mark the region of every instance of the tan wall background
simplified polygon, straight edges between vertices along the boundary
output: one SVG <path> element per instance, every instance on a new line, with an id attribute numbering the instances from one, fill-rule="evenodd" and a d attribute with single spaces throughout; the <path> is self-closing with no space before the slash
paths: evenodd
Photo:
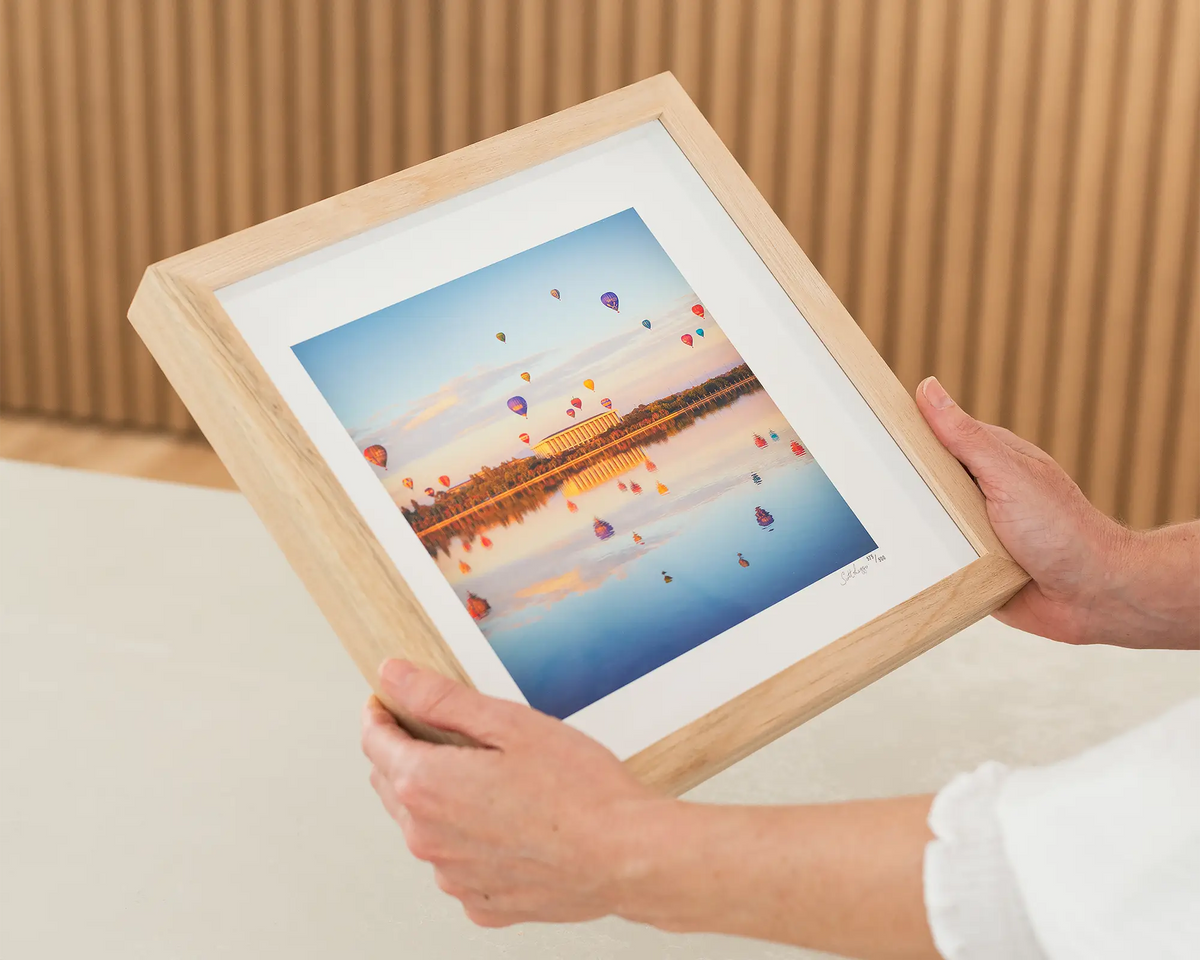
<path id="1" fill-rule="evenodd" d="M 933 371 L 974 413 L 1009 426 L 1051 450 L 1101 507 L 1141 526 L 1200 513 L 1200 174 L 1200 0 L 212 0 L 0 0 L 0 410 L 185 432 L 195 428 L 123 318 L 145 264 L 668 68 L 674 71 L 906 386 Z"/>

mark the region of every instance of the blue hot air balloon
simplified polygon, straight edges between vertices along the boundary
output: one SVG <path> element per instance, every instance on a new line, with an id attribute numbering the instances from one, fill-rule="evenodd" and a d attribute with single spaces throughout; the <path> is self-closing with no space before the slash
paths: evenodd
<path id="1" fill-rule="evenodd" d="M 619 300 L 616 294 L 610 291 L 602 294 L 600 298 L 602 303 L 607 307 L 619 313 Z"/>
<path id="2" fill-rule="evenodd" d="M 517 396 L 513 396 L 507 402 L 508 408 L 514 413 L 523 417 L 527 417 L 527 412 L 528 406 L 526 401 L 523 397 Z"/>
<path id="3" fill-rule="evenodd" d="M 648 330 L 652 328 L 651 322 L 647 319 L 642 320 L 642 325 Z"/>

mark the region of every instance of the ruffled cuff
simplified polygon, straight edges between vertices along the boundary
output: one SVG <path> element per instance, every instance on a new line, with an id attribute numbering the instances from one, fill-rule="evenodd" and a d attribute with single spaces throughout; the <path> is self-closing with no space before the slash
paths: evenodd
<path id="1" fill-rule="evenodd" d="M 924 859 L 924 886 L 927 915 L 936 948 L 946 960 L 1047 960 L 1035 937 L 1006 855 L 997 814 L 997 799 L 1010 770 L 997 762 L 987 762 L 972 773 L 957 776 L 934 799 L 927 822 L 935 837 L 926 847 Z"/>

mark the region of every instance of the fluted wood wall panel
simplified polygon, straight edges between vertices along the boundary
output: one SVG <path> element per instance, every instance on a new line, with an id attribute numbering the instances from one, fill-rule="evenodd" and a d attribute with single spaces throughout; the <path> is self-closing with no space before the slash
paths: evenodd
<path id="1" fill-rule="evenodd" d="M 0 407 L 144 428 L 193 431 L 190 419 L 123 318 L 144 265 L 180 250 L 413 164 L 667 68 L 673 70 L 906 385 L 935 371 L 967 407 L 1047 446 L 1102 507 L 1140 526 L 1198 514 L 1200 493 L 1200 0 L 80 0 L 0 0 Z"/>

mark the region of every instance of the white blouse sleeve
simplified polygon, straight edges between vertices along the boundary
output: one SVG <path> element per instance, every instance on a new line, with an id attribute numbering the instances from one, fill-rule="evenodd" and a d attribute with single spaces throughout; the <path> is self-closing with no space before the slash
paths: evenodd
<path id="1" fill-rule="evenodd" d="M 1069 760 L 1045 767 L 1011 770 L 992 762 L 954 780 L 935 797 L 928 822 L 935 837 L 925 851 L 925 903 L 936 946 L 947 960 L 1110 960 L 1134 957 L 1191 958 L 1200 950 L 1200 701 L 1189 701 L 1154 721 Z"/>

